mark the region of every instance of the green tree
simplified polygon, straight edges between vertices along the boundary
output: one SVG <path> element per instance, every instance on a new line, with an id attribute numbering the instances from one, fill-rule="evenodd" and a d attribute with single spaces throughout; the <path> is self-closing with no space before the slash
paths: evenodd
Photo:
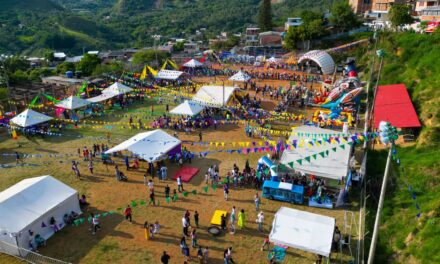
<path id="1" fill-rule="evenodd" d="M 333 3 L 331 10 L 331 14 L 330 21 L 339 32 L 344 32 L 356 27 L 360 25 L 360 22 L 358 18 L 347 1 L 343 0 L 338 0 Z"/>
<path id="2" fill-rule="evenodd" d="M 272 30 L 273 25 L 272 22 L 272 15 L 271 0 L 263 0 L 260 5 L 258 15 L 258 24 L 260 28 L 261 31 L 267 31 Z"/>
<path id="3" fill-rule="evenodd" d="M 77 70 L 81 71 L 84 76 L 88 76 L 92 74 L 95 69 L 101 62 L 100 58 L 96 55 L 89 54 L 85 54 L 84 56 L 78 64 L 77 66 Z"/>
<path id="4" fill-rule="evenodd" d="M 411 15 L 410 16 L 411 8 L 409 5 L 403 4 L 395 4 L 393 5 L 392 5 L 389 12 L 390 20 L 391 23 L 393 27 L 397 30 L 399 26 L 401 26 L 406 24 L 410 24 L 414 21 Z"/>
<path id="5" fill-rule="evenodd" d="M 56 70 L 58 74 L 59 73 L 63 74 L 68 71 L 75 71 L 75 64 L 71 62 L 62 62 L 56 66 Z"/>
<path id="6" fill-rule="evenodd" d="M 24 71 L 26 71 L 30 66 L 29 62 L 24 59 L 23 57 L 18 56 L 14 56 L 6 59 L 3 64 L 5 68 L 6 72 L 13 73 L 19 70 Z"/>
<path id="7" fill-rule="evenodd" d="M 179 52 L 184 50 L 184 42 L 177 42 L 177 43 L 173 45 L 173 52 Z"/>
<path id="8" fill-rule="evenodd" d="M 96 76 L 103 75 L 101 74 L 108 73 L 121 73 L 124 69 L 123 63 L 121 62 L 115 62 L 117 61 L 106 64 L 102 64 L 98 65 L 97 66 L 93 72 L 93 75 Z"/>
<path id="9" fill-rule="evenodd" d="M 49 62 L 53 62 L 54 60 L 54 52 L 50 50 L 46 51 L 44 54 L 44 58 Z"/>
<path id="10" fill-rule="evenodd" d="M 137 66 L 148 64 L 152 64 L 158 66 L 162 65 L 168 57 L 169 58 L 170 58 L 170 54 L 164 51 L 162 51 L 150 49 L 151 50 L 146 50 L 140 51 L 134 54 L 133 57 L 133 64 Z M 156 64 L 156 59 L 157 57 L 158 65 L 156 65 Z"/>
<path id="11" fill-rule="evenodd" d="M 301 13 L 302 25 L 295 27 L 290 27 L 286 35 L 285 40 L 285 47 L 290 50 L 295 50 L 297 46 L 298 42 L 302 41 L 305 49 L 309 49 L 310 43 L 311 40 L 319 38 L 325 34 L 325 29 L 323 25 L 323 15 L 312 11 L 304 11 Z"/>

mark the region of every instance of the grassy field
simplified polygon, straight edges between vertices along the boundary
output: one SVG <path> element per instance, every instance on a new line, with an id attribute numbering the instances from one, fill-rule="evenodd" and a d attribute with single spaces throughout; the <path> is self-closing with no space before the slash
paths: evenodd
<path id="1" fill-rule="evenodd" d="M 121 213 L 117 208 L 124 207 L 132 201 L 147 200 L 148 192 L 143 183 L 143 175 L 148 165 L 142 162 L 140 171 L 125 171 L 122 160 L 116 160 L 129 178 L 129 182 L 115 182 L 113 167 L 95 163 L 95 174 L 91 175 L 87 170 L 87 163 L 76 156 L 77 148 L 89 147 L 94 143 L 105 143 L 112 146 L 141 131 L 115 126 L 110 130 L 102 128 L 93 128 L 94 124 L 77 129 L 68 129 L 63 132 L 73 137 L 63 137 L 27 138 L 20 136 L 18 140 L 9 139 L 5 131 L 1 130 L 1 153 L 11 153 L 15 151 L 22 153 L 34 153 L 47 154 L 42 158 L 28 158 L 25 162 L 39 165 L 34 167 L 21 167 L 2 169 L 2 176 L 0 180 L 0 191 L 25 178 L 43 175 L 51 175 L 76 189 L 81 194 L 85 194 L 92 205 L 86 215 L 91 212 L 100 213 L 111 211 L 116 212 L 101 219 L 103 229 L 93 236 L 86 223 L 77 227 L 68 227 L 48 240 L 48 246 L 40 250 L 42 254 L 74 263 L 157 263 L 163 250 L 169 252 L 172 258 L 172 263 L 183 263 L 183 257 L 180 252 L 179 243 L 181 236 L 181 218 L 186 209 L 193 214 L 196 209 L 200 213 L 199 244 L 210 248 L 210 263 L 223 263 L 222 254 L 226 247 L 233 246 L 234 258 L 238 263 L 267 263 L 267 252 L 260 251 L 264 236 L 269 233 L 273 215 L 281 205 L 335 217 L 337 225 L 343 226 L 344 209 L 326 210 L 262 199 L 261 208 L 266 214 L 264 233 L 259 233 L 255 221 L 257 213 L 254 206 L 253 197 L 258 190 L 250 188 L 232 188 L 228 202 L 223 199 L 223 192 L 221 188 L 204 193 L 202 189 L 205 184 L 202 176 L 209 166 L 217 163 L 220 168 L 220 175 L 225 175 L 235 162 L 242 169 L 247 159 L 254 168 L 262 154 L 234 154 L 219 152 L 200 158 L 194 159 L 191 165 L 201 170 L 191 182 L 183 186 L 188 190 L 198 190 L 198 194 L 179 198 L 178 202 L 167 204 L 164 198 L 164 187 L 167 183 L 172 189 L 177 188 L 175 181 L 159 181 L 154 179 L 156 194 L 160 206 L 138 206 L 134 208 L 134 224 L 123 221 Z M 233 205 L 247 212 L 247 228 L 238 231 L 235 235 L 226 234 L 213 238 L 206 230 L 215 209 L 222 209 L 230 211 Z M 216 130 L 207 130 L 203 132 L 203 141 L 250 141 L 245 135 L 243 125 L 225 125 Z M 285 263 L 313 263 L 315 255 L 289 248 Z M 150 241 L 145 240 L 143 232 L 143 221 L 154 222 L 158 220 L 162 226 L 160 234 Z M 94 120 L 128 121 L 129 113 L 120 111 L 106 118 L 98 118 Z M 70 168 L 70 160 L 80 160 L 81 181 L 75 178 Z M 131 115 L 149 114 L 149 104 L 132 106 Z M 197 133 L 190 134 L 178 133 L 181 140 L 198 141 Z M 213 147 L 187 145 L 190 151 L 212 151 Z M 168 177 L 172 176 L 178 168 L 172 164 L 168 164 Z M 70 157 L 49 157 L 48 154 L 76 154 Z M 357 203 L 353 202 L 351 207 L 345 209 L 357 213 Z M 332 260 L 337 262 L 341 258 L 340 254 L 332 254 Z M 164 112 L 164 106 L 155 106 L 155 112 Z M 14 160 L 2 158 L 1 163 L 14 163 Z M 350 258 L 346 252 L 341 256 L 346 261 Z M 111 135 L 110 143 L 105 139 L 109 131 Z M 196 252 L 192 249 L 190 254 L 194 257 Z M 78 135 L 86 136 L 78 139 Z"/>

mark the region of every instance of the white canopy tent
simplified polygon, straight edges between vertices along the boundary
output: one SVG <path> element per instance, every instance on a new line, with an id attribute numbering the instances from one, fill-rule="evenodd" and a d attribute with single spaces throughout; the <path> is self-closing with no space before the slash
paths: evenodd
<path id="1" fill-rule="evenodd" d="M 283 245 L 328 257 L 330 255 L 334 231 L 335 225 L 335 219 L 331 217 L 316 214 L 285 207 L 281 207 L 275 214 L 269 238 L 270 242 Z"/>
<path id="2" fill-rule="evenodd" d="M 231 81 L 244 82 L 246 82 L 248 81 L 252 78 L 249 75 L 244 72 L 240 70 L 241 71 L 239 71 L 228 79 Z"/>
<path id="3" fill-rule="evenodd" d="M 181 76 L 185 73 L 181 71 L 169 70 L 160 70 L 155 77 L 156 79 L 171 80 L 176 80 L 181 77 Z"/>
<path id="4" fill-rule="evenodd" d="M 194 116 L 201 112 L 206 107 L 199 103 L 194 101 L 185 100 L 184 102 L 176 107 L 170 111 L 171 114 L 182 115 Z"/>
<path id="5" fill-rule="evenodd" d="M 320 50 L 313 50 L 306 53 L 302 56 L 300 58 L 298 61 L 299 64 L 305 61 L 313 61 L 320 67 L 323 74 L 333 74 L 335 69 L 335 64 L 332 58 L 326 51 Z"/>
<path id="6" fill-rule="evenodd" d="M 11 122 L 19 126 L 23 127 L 27 127 L 35 125 L 46 122 L 54 118 L 45 115 L 32 110 L 33 109 L 27 109 L 13 118 L 12 117 Z"/>
<path id="7" fill-rule="evenodd" d="M 110 99 L 116 96 L 118 96 L 112 93 L 104 93 L 102 94 L 91 98 L 85 99 L 91 103 L 96 103 Z"/>
<path id="8" fill-rule="evenodd" d="M 197 60 L 193 59 L 192 59 L 182 65 L 185 67 L 192 68 L 203 67 L 204 65 L 204 64 Z"/>
<path id="9" fill-rule="evenodd" d="M 278 61 L 279 60 L 274 57 L 272 57 L 266 60 L 267 63 L 277 63 Z"/>
<path id="10" fill-rule="evenodd" d="M 131 92 L 133 89 L 125 85 L 118 82 L 115 82 L 110 86 L 102 91 L 102 94 L 112 94 L 115 96 Z"/>
<path id="11" fill-rule="evenodd" d="M 77 109 L 88 105 L 90 102 L 88 101 L 75 96 L 71 96 L 63 100 L 54 106 L 58 107 L 71 110 Z"/>
<path id="12" fill-rule="evenodd" d="M 19 247 L 27 249 L 29 240 L 33 240 L 29 233 L 29 229 L 35 234 L 40 234 L 45 240 L 52 236 L 54 232 L 49 223 L 50 218 L 54 217 L 59 228 L 63 228 L 65 225 L 63 218 L 64 214 L 69 214 L 73 211 L 81 215 L 79 204 L 77 191 L 59 181 L 51 176 L 42 176 L 40 177 L 30 178 L 23 180 L 0 193 L 0 240 Z M 23 251 L 19 251 L 11 247 L 5 249 L 12 252 L 6 252 L 15 255 L 20 255 L 27 254 Z"/>
<path id="13" fill-rule="evenodd" d="M 237 89 L 236 87 L 228 86 L 202 86 L 199 90 L 193 97 L 193 101 L 199 102 L 200 104 L 212 107 L 220 107 L 227 104 Z"/>
<path id="14" fill-rule="evenodd" d="M 147 132 L 140 133 L 136 135 L 116 146 L 112 148 L 105 152 L 107 154 L 113 153 L 118 151 L 127 150 L 137 155 L 141 158 L 148 161 L 153 162 L 159 160 L 171 150 L 177 147 L 181 144 L 180 140 L 159 129 Z"/>
<path id="15" fill-rule="evenodd" d="M 317 140 L 321 140 L 322 144 L 312 143 L 315 145 L 311 147 L 306 146 L 297 148 L 293 150 L 285 150 L 281 158 L 280 163 L 287 165 L 291 162 L 294 162 L 294 170 L 313 175 L 330 179 L 340 180 L 347 175 L 349 167 L 350 147 L 340 148 L 338 144 L 331 144 L 323 141 L 331 135 L 342 135 L 342 133 L 327 129 L 323 129 L 310 126 L 301 126 L 292 131 L 293 133 L 289 139 L 289 143 L 296 140 L 298 145 L 302 142 L 305 146 L 310 142 L 314 142 Z M 296 161 L 312 155 L 317 155 L 316 159 L 310 159 L 310 162 L 304 161 L 300 165 Z M 329 155 L 323 158 L 318 153 L 324 152 L 329 150 Z M 338 147 L 336 151 L 331 150 L 336 147 Z"/>

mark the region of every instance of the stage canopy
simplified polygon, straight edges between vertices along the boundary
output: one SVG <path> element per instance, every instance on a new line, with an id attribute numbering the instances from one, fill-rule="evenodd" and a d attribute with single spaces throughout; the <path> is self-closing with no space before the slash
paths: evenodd
<path id="1" fill-rule="evenodd" d="M 240 70 L 240 71 L 235 74 L 228 79 L 231 81 L 242 82 L 246 82 L 250 80 L 252 78 L 249 75 L 244 72 Z"/>
<path id="2" fill-rule="evenodd" d="M 312 61 L 314 62 L 320 67 L 323 74 L 333 74 L 334 72 L 335 66 L 334 62 L 332 58 L 327 52 L 320 50 L 313 50 L 306 53 L 302 56 L 300 58 L 298 61 L 299 64 L 305 61 Z"/>
<path id="3" fill-rule="evenodd" d="M 183 74 L 185 73 L 181 71 L 169 70 L 160 70 L 155 77 L 157 79 L 172 80 L 176 80 L 181 77 L 182 73 Z"/>
<path id="4" fill-rule="evenodd" d="M 32 110 L 33 109 L 27 109 L 13 118 L 12 117 L 11 122 L 19 126 L 23 127 L 27 127 L 35 125 L 46 122 L 54 118 L 45 115 Z"/>
<path id="5" fill-rule="evenodd" d="M 71 96 L 63 100 L 54 106 L 58 107 L 71 110 L 77 109 L 85 106 L 91 103 L 88 101 L 75 96 Z"/>
<path id="6" fill-rule="evenodd" d="M 51 176 L 40 176 L 42 177 L 29 178 L 21 181 L 0 193 L 0 240 L 24 248 L 28 248 L 28 241 L 32 239 L 29 234 L 28 230 L 32 230 L 35 234 L 39 234 L 46 239 L 53 235 L 54 232 L 49 223 L 49 218 L 54 217 L 60 229 L 65 225 L 63 219 L 64 214 L 74 212 L 81 214 L 79 204 L 77 191 L 59 181 Z M 16 255 L 18 252 L 7 252 Z"/>
<path id="7" fill-rule="evenodd" d="M 385 121 L 390 122 L 392 126 L 399 128 L 415 128 L 422 127 L 408 93 L 405 84 L 394 84 L 390 85 L 379 86 L 377 92 L 374 104 L 374 110 L 373 114 L 374 120 L 374 127 L 378 128 L 380 122 Z"/>
<path id="8" fill-rule="evenodd" d="M 176 107 L 169 112 L 172 114 L 181 115 L 185 115 L 194 116 L 201 112 L 206 107 L 199 103 L 194 101 L 185 100 L 184 102 Z"/>
<path id="9" fill-rule="evenodd" d="M 185 67 L 192 68 L 202 67 L 203 65 L 204 64 L 198 61 L 199 60 L 192 59 L 182 65 Z"/>
<path id="10" fill-rule="evenodd" d="M 180 153 L 181 149 L 181 141 L 178 139 L 168 134 L 162 130 L 158 129 L 157 130 L 146 132 L 140 133 L 136 135 L 116 146 L 112 148 L 104 153 L 108 154 L 120 151 L 127 150 L 137 155 L 141 158 L 147 161 L 154 162 L 162 159 L 165 155 L 170 154 Z"/>
<path id="11" fill-rule="evenodd" d="M 202 105 L 213 107 L 221 107 L 229 102 L 234 93 L 237 88 L 230 86 L 202 86 L 197 93 L 193 96 L 193 101 L 199 102 Z"/>
<path id="12" fill-rule="evenodd" d="M 293 130 L 290 138 L 289 139 L 289 143 L 295 142 L 298 147 L 292 150 L 284 150 L 280 162 L 288 167 L 289 162 L 294 162 L 294 170 L 308 174 L 331 179 L 340 180 L 348 174 L 349 165 L 350 151 L 351 147 L 347 145 L 343 150 L 338 143 L 328 143 L 325 140 L 331 137 L 338 136 L 343 136 L 342 132 L 310 126 L 306 126 L 304 125 Z M 312 155 L 316 155 L 316 159 L 311 158 L 309 162 L 303 159 Z M 323 157 L 319 153 L 328 152 L 329 154 Z M 295 161 L 300 159 L 303 160 L 301 165 Z M 308 146 L 308 142 L 312 142 L 313 146 Z M 315 143 L 319 140 L 322 143 Z M 299 147 L 302 143 L 304 147 Z M 336 151 L 332 150 L 336 147 Z"/>
<path id="13" fill-rule="evenodd" d="M 110 86 L 102 91 L 102 94 L 111 94 L 115 96 L 131 92 L 133 89 L 125 85 L 118 82 L 115 82 Z"/>
<path id="14" fill-rule="evenodd" d="M 331 217 L 321 215 L 307 212 L 285 207 L 281 207 L 275 214 L 269 238 L 270 242 L 287 246 L 320 255 L 327 257 L 330 255 L 335 225 L 335 219 Z"/>

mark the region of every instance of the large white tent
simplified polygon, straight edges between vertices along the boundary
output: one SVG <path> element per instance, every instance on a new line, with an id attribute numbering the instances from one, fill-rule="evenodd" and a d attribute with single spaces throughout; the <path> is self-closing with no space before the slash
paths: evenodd
<path id="1" fill-rule="evenodd" d="M 77 109 L 85 106 L 91 103 L 88 101 L 75 96 L 71 96 L 63 100 L 54 106 L 58 107 L 71 110 Z"/>
<path id="2" fill-rule="evenodd" d="M 130 151 L 145 160 L 152 162 L 159 160 L 170 151 L 177 148 L 181 145 L 181 141 L 165 132 L 163 130 L 157 129 L 157 130 L 146 132 L 140 133 L 136 135 L 116 146 L 112 148 L 104 153 L 108 154 L 116 152 L 126 150 Z"/>
<path id="3" fill-rule="evenodd" d="M 54 118 L 45 115 L 32 110 L 33 109 L 27 109 L 13 118 L 12 117 L 11 122 L 19 126 L 23 127 L 27 127 L 35 125 L 46 122 Z"/>
<path id="4" fill-rule="evenodd" d="M 335 69 L 335 64 L 333 59 L 326 51 L 320 50 L 313 50 L 306 53 L 302 56 L 300 58 L 297 63 L 301 63 L 305 61 L 312 61 L 314 62 L 320 67 L 323 74 L 333 74 Z"/>
<path id="5" fill-rule="evenodd" d="M 133 89 L 125 85 L 118 82 L 115 82 L 110 86 L 102 91 L 102 94 L 112 94 L 115 96 L 131 92 Z"/>
<path id="6" fill-rule="evenodd" d="M 194 101 L 185 100 L 185 101 L 170 111 L 171 114 L 181 115 L 185 115 L 192 116 L 196 115 L 202 111 L 206 107 L 199 103 Z"/>
<path id="7" fill-rule="evenodd" d="M 157 79 L 172 80 L 176 80 L 181 77 L 181 76 L 185 73 L 181 71 L 169 70 L 160 70 L 155 77 Z"/>
<path id="8" fill-rule="evenodd" d="M 193 97 L 193 101 L 196 101 L 203 105 L 206 105 L 212 107 L 220 107 L 227 104 L 237 89 L 236 87 L 228 86 L 202 86 L 198 91 Z"/>
<path id="9" fill-rule="evenodd" d="M 335 219 L 331 217 L 316 214 L 285 207 L 281 207 L 276 213 L 273 220 L 272 229 L 269 236 L 269 241 L 273 243 L 283 245 L 328 257 L 330 255 L 334 231 L 335 225 Z"/>
<path id="10" fill-rule="evenodd" d="M 0 240 L 19 247 L 27 249 L 29 240 L 34 240 L 30 237 L 29 230 L 35 234 L 40 234 L 43 238 L 47 239 L 52 236 L 54 232 L 49 223 L 50 218 L 54 217 L 59 228 L 64 228 L 63 217 L 65 213 L 69 214 L 73 211 L 80 214 L 81 212 L 79 204 L 77 191 L 59 181 L 51 176 L 40 176 L 42 177 L 29 178 L 21 181 L 0 193 Z M 10 247 L 2 249 L 13 255 L 22 255 L 26 253 Z"/>
<path id="11" fill-rule="evenodd" d="M 249 75 L 244 72 L 240 70 L 241 71 L 239 71 L 228 79 L 231 81 L 244 82 L 246 82 L 248 81 L 252 78 Z"/>
<path id="12" fill-rule="evenodd" d="M 185 67 L 192 68 L 202 67 L 203 65 L 204 64 L 198 61 L 199 60 L 192 59 L 182 65 Z"/>
<path id="13" fill-rule="evenodd" d="M 304 173 L 336 180 L 340 180 L 348 174 L 350 153 L 351 148 L 347 146 L 343 149 L 339 147 L 339 144 L 332 144 L 325 142 L 325 139 L 336 135 L 342 135 L 342 133 L 327 129 L 323 129 L 311 126 L 301 126 L 292 131 L 293 132 L 289 140 L 289 142 L 297 141 L 298 146 L 302 141 L 305 146 L 303 147 L 298 147 L 293 150 L 285 150 L 280 161 L 283 164 L 287 165 L 291 162 L 294 162 L 294 169 Z M 300 165 L 296 162 L 297 160 L 312 156 L 313 155 L 317 155 L 316 159 L 310 159 L 310 162 L 304 161 Z M 319 153 L 328 151 L 329 155 L 322 158 Z M 314 145 L 311 147 L 307 146 L 309 141 Z M 321 144 L 316 144 L 317 139 L 321 141 Z M 337 150 L 333 151 L 336 146 Z"/>
<path id="14" fill-rule="evenodd" d="M 104 93 L 102 94 L 91 98 L 85 99 L 91 103 L 96 103 L 110 99 L 116 96 L 118 96 L 112 93 Z"/>

